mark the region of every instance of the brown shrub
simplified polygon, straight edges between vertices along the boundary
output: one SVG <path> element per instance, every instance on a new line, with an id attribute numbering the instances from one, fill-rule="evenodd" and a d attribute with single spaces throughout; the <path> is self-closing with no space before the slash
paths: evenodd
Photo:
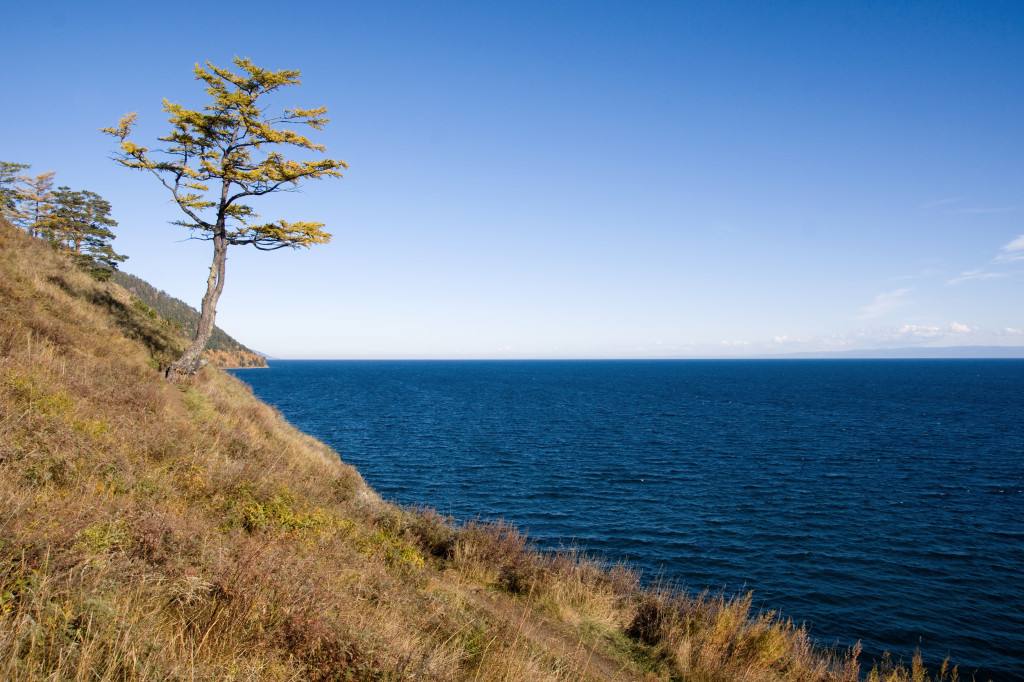
<path id="1" fill-rule="evenodd" d="M 232 679 L 269 680 L 432 679 L 529 680 L 638 679 L 857 680 L 856 651 L 841 655 L 814 647 L 805 632 L 768 614 L 750 615 L 750 599 L 693 597 L 674 590 L 640 589 L 637 575 L 623 566 L 608 568 L 579 551 L 539 554 L 513 525 L 498 521 L 457 524 L 431 510 L 402 510 L 385 503 L 331 449 L 289 426 L 277 411 L 255 400 L 248 388 L 225 373 L 207 367 L 182 388 L 167 385 L 159 373 L 182 343 L 135 307 L 117 286 L 95 282 L 44 245 L 0 221 L 0 679 L 137 680 Z M 905 666 L 888 661 L 868 675 L 900 682 L 928 678 L 918 662 Z"/>

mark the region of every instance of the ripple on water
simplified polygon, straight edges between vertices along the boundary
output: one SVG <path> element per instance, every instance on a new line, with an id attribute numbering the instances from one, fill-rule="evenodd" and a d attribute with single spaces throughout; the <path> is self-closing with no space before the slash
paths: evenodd
<path id="1" fill-rule="evenodd" d="M 965 670 L 982 669 L 979 678 L 1024 679 L 1024 526 L 1024 409 L 1024 361 L 900 361 L 688 362 L 271 362 L 271 369 L 241 374 L 260 397 L 278 406 L 290 421 L 329 443 L 388 499 L 431 506 L 464 519 L 498 515 L 529 529 L 542 547 L 570 546 L 574 541 L 613 560 L 627 557 L 648 576 L 695 590 L 754 588 L 757 607 L 780 611 L 826 643 L 862 643 L 869 656 L 888 650 L 908 661 L 917 646 L 933 667 L 948 655 Z"/>

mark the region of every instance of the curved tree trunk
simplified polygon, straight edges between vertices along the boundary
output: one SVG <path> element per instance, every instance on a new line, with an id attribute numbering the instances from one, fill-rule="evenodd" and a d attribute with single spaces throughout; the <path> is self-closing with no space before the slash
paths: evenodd
<path id="1" fill-rule="evenodd" d="M 210 268 L 207 290 L 202 300 L 200 317 L 195 338 L 186 348 L 181 358 L 170 365 L 166 372 L 166 378 L 173 382 L 181 381 L 195 374 L 203 366 L 202 354 L 214 328 L 216 306 L 224 286 L 228 242 L 224 233 L 220 231 L 213 239 L 214 249 L 213 261 Z"/>

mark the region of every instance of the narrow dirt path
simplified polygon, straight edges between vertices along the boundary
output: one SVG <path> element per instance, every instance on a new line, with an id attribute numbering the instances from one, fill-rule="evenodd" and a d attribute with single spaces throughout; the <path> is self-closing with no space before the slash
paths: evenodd
<path id="1" fill-rule="evenodd" d="M 176 420 L 178 419 L 185 420 L 189 417 L 185 408 L 182 393 L 174 384 L 167 383 L 164 390 L 165 404 L 170 413 L 171 417 Z"/>

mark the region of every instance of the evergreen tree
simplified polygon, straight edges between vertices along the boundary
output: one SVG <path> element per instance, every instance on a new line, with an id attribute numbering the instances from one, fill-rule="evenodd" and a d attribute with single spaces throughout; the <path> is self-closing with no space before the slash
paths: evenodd
<path id="1" fill-rule="evenodd" d="M 127 257 L 115 253 L 110 242 L 116 237 L 110 229 L 118 224 L 110 216 L 110 203 L 91 191 L 74 191 L 62 185 L 53 194 L 53 208 L 39 226 L 42 233 L 56 248 L 69 252 L 79 264 L 90 269 L 94 276 L 105 280 Z"/>
<path id="2" fill-rule="evenodd" d="M 53 179 L 56 172 L 50 171 L 34 176 L 23 175 L 18 178 L 21 182 L 18 188 L 19 196 L 19 201 L 12 221 L 33 236 L 42 236 L 41 232 L 43 223 L 54 208 Z"/>
<path id="3" fill-rule="evenodd" d="M 127 140 L 137 116 L 129 113 L 115 127 L 102 129 L 120 140 L 119 163 L 129 168 L 151 172 L 170 192 L 187 219 L 176 223 L 189 229 L 196 237 L 213 242 L 213 255 L 196 336 L 181 358 L 168 368 L 167 377 L 173 381 L 194 374 L 201 365 L 201 355 L 213 329 L 217 303 L 223 289 L 228 245 L 251 245 L 260 250 L 303 247 L 329 242 L 330 236 L 319 222 L 286 222 L 258 223 L 258 215 L 244 200 L 294 188 L 300 181 L 342 176 L 341 169 L 348 167 L 342 160 L 326 158 L 313 161 L 288 160 L 279 149 L 297 148 L 301 151 L 325 152 L 325 148 L 282 125 L 305 125 L 319 131 L 327 124 L 326 107 L 311 109 L 286 109 L 280 116 L 271 116 L 260 98 L 285 86 L 300 84 L 298 70 L 269 71 L 256 66 L 248 59 L 234 58 L 234 63 L 241 71 L 240 75 L 208 63 L 206 69 L 195 64 L 195 79 L 205 82 L 212 101 L 200 110 L 190 110 L 164 99 L 164 111 L 170 114 L 171 131 L 159 140 L 167 145 L 155 158 L 150 150 Z"/>
<path id="4" fill-rule="evenodd" d="M 0 216 L 13 223 L 20 196 L 16 183 L 19 178 L 18 173 L 29 168 L 29 165 L 10 162 L 0 161 Z"/>

